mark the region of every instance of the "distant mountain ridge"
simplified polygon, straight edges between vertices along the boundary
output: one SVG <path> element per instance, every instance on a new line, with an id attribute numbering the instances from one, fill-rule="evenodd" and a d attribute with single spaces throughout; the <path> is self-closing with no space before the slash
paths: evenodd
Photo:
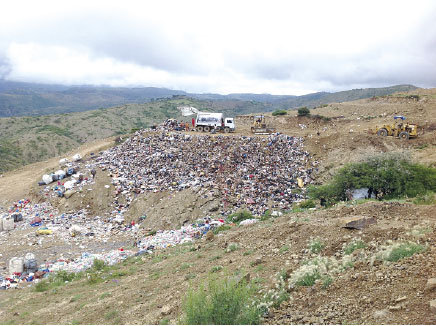
<path id="1" fill-rule="evenodd" d="M 227 101 L 231 100 L 245 102 L 249 101 L 256 102 L 256 108 L 261 104 L 265 111 L 272 111 L 276 109 L 290 109 L 303 106 L 312 107 L 322 104 L 355 100 L 375 96 L 386 95 L 398 92 L 404 92 L 416 89 L 414 85 L 402 85 L 380 88 L 357 89 L 332 93 L 320 92 L 300 96 L 290 95 L 282 95 L 237 93 L 225 95 L 211 93 L 207 94 L 200 94 L 190 93 L 180 90 L 173 90 L 165 88 L 151 87 L 129 88 L 101 86 L 71 86 L 16 82 L 0 80 L 0 117 L 25 116 L 31 116 L 86 111 L 101 108 L 105 108 L 132 103 L 144 103 L 163 98 L 170 98 L 174 96 L 190 97 L 196 99 L 214 101 Z"/>

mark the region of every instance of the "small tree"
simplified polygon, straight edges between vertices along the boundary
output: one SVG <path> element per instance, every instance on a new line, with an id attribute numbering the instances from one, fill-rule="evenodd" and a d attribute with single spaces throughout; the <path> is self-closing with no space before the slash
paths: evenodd
<path id="1" fill-rule="evenodd" d="M 303 108 L 299 108 L 298 111 L 298 116 L 310 116 L 310 109 L 309 109 L 306 107 L 301 107 Z"/>

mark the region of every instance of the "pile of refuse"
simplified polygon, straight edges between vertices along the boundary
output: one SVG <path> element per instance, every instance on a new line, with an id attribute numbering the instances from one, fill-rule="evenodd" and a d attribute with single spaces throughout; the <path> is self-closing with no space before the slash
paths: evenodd
<path id="1" fill-rule="evenodd" d="M 140 251 L 125 250 L 122 248 L 101 254 L 83 253 L 77 259 L 66 259 L 61 257 L 57 260 L 38 265 L 34 254 L 30 253 L 26 254 L 25 257 L 13 257 L 9 262 L 9 272 L 10 276 L 4 278 L 0 276 L 0 289 L 16 288 L 19 284 L 32 282 L 40 279 L 49 277 L 50 273 L 65 271 L 71 273 L 76 273 L 84 271 L 92 267 L 96 259 L 103 261 L 108 265 L 116 264 L 129 257 L 135 255 L 140 255 L 152 252 L 157 249 L 162 249 L 184 243 L 188 242 L 192 242 L 202 237 L 209 231 L 224 224 L 224 219 L 212 220 L 208 218 L 204 218 L 196 223 L 183 227 L 177 230 L 169 230 L 157 231 L 156 234 L 148 236 L 136 243 Z"/>
<path id="2" fill-rule="evenodd" d="M 42 192 L 46 194 L 46 196 L 59 197 L 64 197 L 69 198 L 76 192 L 74 190 L 81 191 L 84 186 L 94 183 L 94 178 L 96 173 L 95 164 L 84 163 L 80 154 L 76 154 L 72 157 L 72 161 L 65 158 L 61 159 L 59 162 L 60 169 L 49 174 L 44 174 L 38 184 L 40 186 L 45 186 Z M 52 188 L 51 184 L 56 181 L 56 183 Z M 91 153 L 91 157 L 93 157 L 95 153 Z"/>
<path id="3" fill-rule="evenodd" d="M 155 235 L 150 235 L 139 241 L 137 245 L 140 249 L 139 253 L 149 252 L 155 249 L 162 249 L 184 243 L 193 241 L 200 238 L 210 230 L 213 230 L 214 228 L 224 224 L 226 222 L 222 219 L 218 220 L 211 220 L 206 218 L 196 223 L 186 226 L 184 226 L 177 230 L 163 230 L 157 231 Z"/>
<path id="4" fill-rule="evenodd" d="M 220 214 L 229 215 L 245 205 L 255 215 L 261 215 L 268 209 L 270 202 L 273 209 L 284 210 L 291 208 L 293 203 L 304 199 L 304 186 L 311 182 L 311 174 L 316 168 L 310 164 L 309 153 L 303 149 L 303 138 L 284 135 L 279 133 L 266 137 L 188 135 L 178 132 L 154 132 L 138 131 L 123 143 L 102 153 L 95 161 L 101 169 L 109 171 L 115 187 L 117 196 L 124 195 L 126 200 L 122 208 L 128 207 L 134 197 L 130 195 L 148 192 L 169 191 L 180 191 L 187 188 L 202 188 L 219 191 L 222 199 Z"/>
<path id="5" fill-rule="evenodd" d="M 55 261 L 42 264 L 38 266 L 34 254 L 30 253 L 26 254 L 25 257 L 13 257 L 9 263 L 9 272 L 10 276 L 4 278 L 0 276 L 0 290 L 6 290 L 12 288 L 17 288 L 19 284 L 33 282 L 37 282 L 41 279 L 49 277 L 51 273 L 62 271 L 65 271 L 71 273 L 76 273 L 84 271 L 93 267 L 94 261 L 97 259 L 102 261 L 108 265 L 114 265 L 134 254 L 135 252 L 121 249 L 110 251 L 104 254 L 94 254 L 85 252 L 78 258 L 72 260 L 60 258 Z"/>
<path id="6" fill-rule="evenodd" d="M 45 221 L 49 221 L 57 214 L 57 210 L 54 209 L 49 202 L 45 202 L 38 204 L 34 204 L 28 199 L 22 199 L 12 204 L 12 206 L 6 211 L 0 213 L 0 231 L 9 231 L 13 230 L 16 226 L 20 225 L 19 222 L 23 222 L 21 228 L 25 227 L 25 225 L 36 226 L 41 226 Z"/>

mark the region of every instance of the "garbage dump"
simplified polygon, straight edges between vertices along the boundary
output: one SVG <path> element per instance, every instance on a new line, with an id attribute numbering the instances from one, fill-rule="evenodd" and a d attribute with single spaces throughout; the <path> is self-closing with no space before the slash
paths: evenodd
<path id="1" fill-rule="evenodd" d="M 112 182 L 116 189 L 116 194 L 134 194 L 163 191 L 180 191 L 187 188 L 218 189 L 222 198 L 220 214 L 227 215 L 246 205 L 253 214 L 262 215 L 268 208 L 269 203 L 274 209 L 283 210 L 291 208 L 293 203 L 304 198 L 304 186 L 311 182 L 311 174 L 314 168 L 309 162 L 309 153 L 303 149 L 303 138 L 277 134 L 265 138 L 238 136 L 207 136 L 199 135 L 193 136 L 175 132 L 138 132 L 121 144 L 102 153 L 95 161 L 101 169 L 109 171 L 113 178 Z M 124 206 L 119 208 L 127 208 L 134 197 L 130 196 Z"/>
<path id="2" fill-rule="evenodd" d="M 65 258 L 55 251 L 44 264 L 37 265 L 38 254 L 28 253 L 22 257 L 15 253 L 9 256 L 9 275 L 0 277 L 0 289 L 16 287 L 21 283 L 40 279 L 60 270 L 75 272 L 90 268 L 96 258 L 111 264 L 118 262 L 133 254 L 143 254 L 158 249 L 196 240 L 215 227 L 223 224 L 224 220 L 205 219 L 176 230 L 157 231 L 154 235 L 145 236 L 134 223 L 126 224 L 124 216 L 135 196 L 142 193 L 166 191 L 174 192 L 189 188 L 197 189 L 199 195 L 207 197 L 212 191 L 220 194 L 222 201 L 216 215 L 227 216 L 243 206 L 257 216 L 272 208 L 274 212 L 290 208 L 293 203 L 304 198 L 305 185 L 311 182 L 311 173 L 316 167 L 310 164 L 308 152 L 303 149 L 303 139 L 279 134 L 264 137 L 189 135 L 178 132 L 169 132 L 165 126 L 157 126 L 155 132 L 139 131 L 116 147 L 92 156 L 89 160 L 60 160 L 61 169 L 42 176 L 40 193 L 47 198 L 46 202 L 35 203 L 27 199 L 19 200 L 5 211 L 0 211 L 0 245 L 10 242 L 12 232 L 29 232 L 18 241 L 31 250 L 48 241 L 68 247 L 74 245 L 84 250 L 69 252 L 67 256 L 76 258 Z M 113 210 L 103 216 L 92 216 L 86 208 L 61 213 L 47 200 L 58 197 L 70 197 L 94 182 L 98 167 L 112 178 L 112 185 L 104 188 L 114 188 Z M 137 240 L 137 251 L 112 250 L 108 242 L 121 238 Z M 97 243 L 101 244 L 96 253 L 89 250 Z M 240 224 L 250 225 L 258 221 L 253 219 Z M 121 195 L 124 200 L 118 200 Z"/>

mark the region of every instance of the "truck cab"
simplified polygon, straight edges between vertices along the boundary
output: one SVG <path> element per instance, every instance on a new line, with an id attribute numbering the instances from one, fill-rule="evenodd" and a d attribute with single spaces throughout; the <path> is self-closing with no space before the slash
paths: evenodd
<path id="1" fill-rule="evenodd" d="M 235 129 L 235 127 L 234 118 L 224 118 L 224 128 L 225 128 L 224 130 L 225 132 L 227 127 L 228 129 L 228 130 L 233 132 Z"/>

